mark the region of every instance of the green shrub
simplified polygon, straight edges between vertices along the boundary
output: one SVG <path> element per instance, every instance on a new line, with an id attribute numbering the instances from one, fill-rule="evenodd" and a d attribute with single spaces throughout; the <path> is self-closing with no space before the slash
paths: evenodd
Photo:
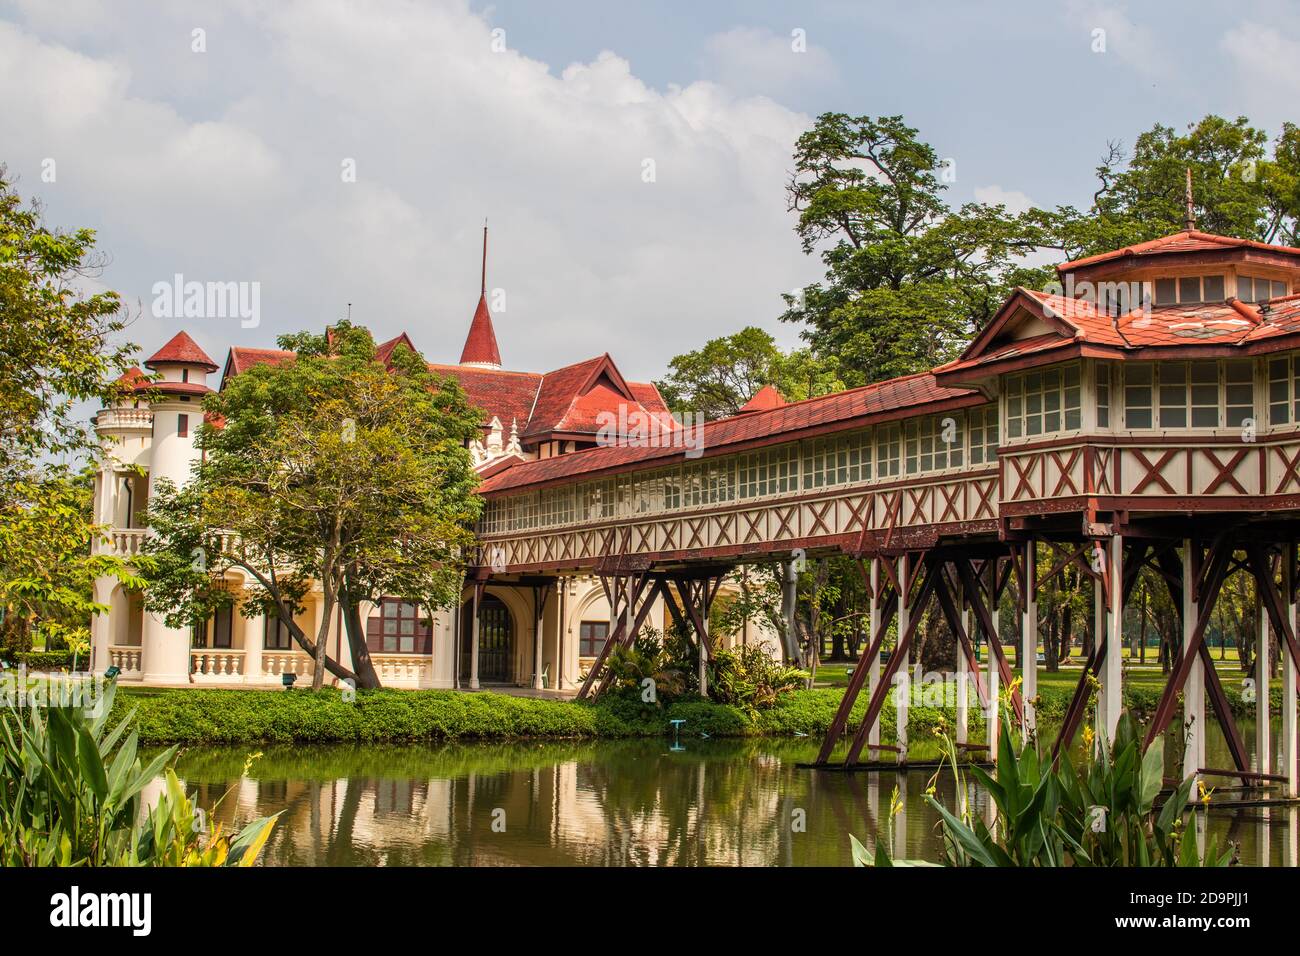
<path id="1" fill-rule="evenodd" d="M 14 663 L 26 666 L 28 672 L 54 672 L 73 669 L 73 650 L 53 650 L 51 651 L 32 651 L 17 653 L 14 657 Z M 89 661 L 88 654 L 80 654 L 75 665 L 77 671 L 87 671 Z"/>

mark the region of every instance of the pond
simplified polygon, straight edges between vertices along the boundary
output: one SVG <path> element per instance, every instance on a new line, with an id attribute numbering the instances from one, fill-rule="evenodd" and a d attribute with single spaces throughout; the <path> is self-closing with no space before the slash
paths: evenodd
<path id="1" fill-rule="evenodd" d="M 247 754 L 257 748 L 190 748 L 177 759 L 178 773 L 212 811 L 212 818 L 233 826 L 262 815 L 285 811 L 262 858 L 267 864 L 293 866 L 466 865 L 739 866 L 850 866 L 849 833 L 871 846 L 882 833 L 909 858 L 936 860 L 941 849 L 935 814 L 922 797 L 935 771 L 928 769 L 847 774 L 798 768 L 816 755 L 815 739 L 705 740 L 683 732 L 678 750 L 671 739 L 657 740 L 266 747 L 247 777 L 240 777 Z M 1243 864 L 1297 865 L 1300 809 L 1292 807 L 1217 809 L 1197 816 L 1201 827 L 1239 844 Z M 955 786 L 949 769 L 935 781 L 940 800 L 952 807 Z M 1212 766 L 1229 765 L 1217 735 L 1210 736 Z M 889 806 L 896 787 L 902 809 L 889 836 Z M 986 794 L 972 787 L 975 808 L 987 808 Z M 1220 779 L 1221 795 L 1231 796 L 1232 781 Z"/>

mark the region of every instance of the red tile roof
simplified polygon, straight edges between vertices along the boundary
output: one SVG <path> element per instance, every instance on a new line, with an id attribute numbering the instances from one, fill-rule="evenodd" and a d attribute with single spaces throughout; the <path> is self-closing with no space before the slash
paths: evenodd
<path id="1" fill-rule="evenodd" d="M 480 296 L 460 358 L 460 363 L 482 363 L 500 367 L 502 362 L 485 293 Z"/>
<path id="2" fill-rule="evenodd" d="M 1137 257 L 1156 254 L 1194 252 L 1235 248 L 1252 248 L 1272 252 L 1300 256 L 1300 249 L 1190 230 L 1180 232 L 1133 245 L 1064 263 L 1057 267 L 1059 273 L 1129 256 Z"/>
<path id="3" fill-rule="evenodd" d="M 152 369 L 158 365 L 175 364 L 190 364 L 204 366 L 209 371 L 215 371 L 218 367 L 185 331 L 180 331 L 156 353 L 145 362 L 145 366 Z"/>
<path id="4" fill-rule="evenodd" d="M 859 419 L 864 422 L 900 418 L 941 402 L 955 402 L 960 405 L 979 405 L 986 401 L 978 391 L 939 385 L 931 373 L 922 373 L 815 398 L 704 423 L 701 444 L 705 455 L 747 443 L 777 444 L 792 440 L 801 432 L 821 426 Z M 486 479 L 479 490 L 486 494 L 535 485 L 569 477 L 607 471 L 657 466 L 685 456 L 686 447 L 679 443 L 674 447 L 636 447 L 629 445 L 597 447 L 565 455 L 522 463 Z"/>
<path id="5" fill-rule="evenodd" d="M 434 374 L 456 380 L 465 392 L 471 405 L 484 411 L 486 424 L 493 416 L 497 417 L 508 430 L 513 422 L 518 422 L 521 431 L 529 419 L 542 376 L 535 373 L 450 365 L 430 364 L 429 368 Z"/>
<path id="6" fill-rule="evenodd" d="M 759 389 L 739 410 L 740 413 L 769 410 L 787 404 L 786 399 L 775 386 L 768 384 Z"/>

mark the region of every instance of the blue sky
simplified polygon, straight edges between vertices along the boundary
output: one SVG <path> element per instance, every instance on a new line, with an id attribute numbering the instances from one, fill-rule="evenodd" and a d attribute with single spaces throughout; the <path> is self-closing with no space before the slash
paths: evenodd
<path id="1" fill-rule="evenodd" d="M 96 281 L 123 292 L 137 316 L 130 335 L 147 353 L 183 326 L 220 362 L 231 345 L 268 346 L 281 331 L 320 327 L 347 311 L 385 337 L 406 329 L 432 361 L 455 361 L 477 296 L 479 236 L 484 215 L 493 225 L 488 284 L 499 293 L 498 333 L 507 366 L 543 371 L 608 350 L 630 378 L 658 377 L 670 357 L 750 323 L 793 345 L 798 330 L 779 324 L 780 294 L 819 276 L 820 266 L 800 253 L 782 191 L 794 139 L 820 111 L 903 115 L 958 170 L 950 199 L 1086 205 L 1108 139 L 1128 142 L 1156 122 L 1181 127 L 1207 113 L 1242 114 L 1274 133 L 1300 100 L 1300 6 L 1296 3 L 797 3 L 400 2 L 172 3 L 0 0 L 0 85 L 24 92 L 0 113 L 0 158 L 44 204 L 51 224 L 95 226 L 110 263 Z M 261 312 L 255 328 L 221 317 L 154 316 L 152 286 L 179 273 L 189 280 L 259 283 Z M 792 31 L 804 31 L 806 53 L 791 50 Z M 1093 52 L 1097 30 L 1105 30 L 1105 52 Z M 355 182 L 340 174 L 351 160 Z"/>

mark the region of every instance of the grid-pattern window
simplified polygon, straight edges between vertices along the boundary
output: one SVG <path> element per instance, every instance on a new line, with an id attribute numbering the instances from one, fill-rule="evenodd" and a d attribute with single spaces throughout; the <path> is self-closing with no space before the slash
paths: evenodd
<path id="1" fill-rule="evenodd" d="M 954 414 L 929 416 L 907 420 L 904 431 L 905 439 L 906 473 L 910 475 L 962 466 L 964 462 L 964 446 L 965 438 L 962 417 Z"/>
<path id="2" fill-rule="evenodd" d="M 210 619 L 192 628 L 192 645 L 197 648 L 205 648 L 228 649 L 232 647 L 233 616 L 234 612 L 233 607 L 223 607 L 217 609 Z"/>
<path id="3" fill-rule="evenodd" d="M 386 597 L 380 604 L 379 613 L 368 618 L 367 643 L 370 650 L 380 653 L 431 653 L 431 631 L 427 621 L 416 604 Z"/>
<path id="4" fill-rule="evenodd" d="M 1081 426 L 1081 391 L 1078 365 L 1070 365 L 1060 368 L 1052 368 L 1010 377 L 1007 381 L 1007 434 L 1009 438 L 1029 437 L 1066 431 L 1078 430 Z"/>
<path id="5" fill-rule="evenodd" d="M 1098 363 L 1095 367 L 1095 382 L 1097 426 L 1101 428 L 1110 428 L 1110 422 L 1111 368 L 1109 363 Z"/>
<path id="6" fill-rule="evenodd" d="M 1254 417 L 1254 364 L 1252 360 L 1229 360 L 1224 363 L 1224 416 L 1225 426 L 1231 428 L 1238 427 Z"/>
<path id="7" fill-rule="evenodd" d="M 1276 426 L 1300 421 L 1300 358 L 1300 354 L 1271 358 L 1268 366 L 1269 372 L 1268 395 L 1270 425 Z"/>
<path id="8" fill-rule="evenodd" d="M 968 411 L 969 427 L 970 459 L 972 466 L 995 462 L 998 442 L 998 411 L 996 403 Z"/>
<path id="9" fill-rule="evenodd" d="M 856 483 L 870 478 L 872 449 L 870 432 L 859 432 L 852 435 L 826 439 L 818 439 L 805 443 L 803 464 L 801 472 L 803 489 L 808 490 L 837 485 Z"/>
<path id="10" fill-rule="evenodd" d="M 787 446 L 779 449 L 758 451 L 741 456 L 739 468 L 740 494 L 742 498 L 751 498 L 794 491 L 798 486 L 799 459 L 796 446 Z"/>
<path id="11" fill-rule="evenodd" d="M 1158 388 L 1159 402 L 1158 424 L 1160 428 L 1214 428 L 1219 426 L 1219 398 L 1218 365 L 1215 361 L 1163 362 L 1158 367 L 1159 384 Z"/>
<path id="12" fill-rule="evenodd" d="M 1124 395 L 1125 427 L 1132 429 L 1144 429 L 1154 427 L 1153 395 L 1154 385 L 1154 366 L 1150 363 L 1131 363 L 1124 367 Z"/>
<path id="13" fill-rule="evenodd" d="M 1193 304 L 1205 302 L 1222 302 L 1225 298 L 1225 277 L 1221 274 L 1200 276 L 1186 276 L 1174 278 L 1161 278 L 1155 280 L 1155 304 L 1159 306 L 1169 306 L 1179 304 Z"/>
<path id="14" fill-rule="evenodd" d="M 609 625 L 608 621 L 582 621 L 580 625 L 580 639 L 579 656 L 586 658 L 599 657 L 608 638 Z"/>
<path id="15" fill-rule="evenodd" d="M 288 627 L 278 616 L 267 613 L 264 624 L 264 648 L 272 650 L 290 650 L 292 638 Z"/>
<path id="16" fill-rule="evenodd" d="M 1243 301 L 1254 303 L 1282 297 L 1288 294 L 1288 287 L 1285 281 L 1272 280 L 1265 278 L 1240 275 L 1237 278 L 1237 298 Z"/>
<path id="17" fill-rule="evenodd" d="M 901 426 L 897 423 L 890 423 L 879 427 L 876 431 L 876 478 L 883 478 L 897 477 L 899 473 L 901 444 Z"/>

